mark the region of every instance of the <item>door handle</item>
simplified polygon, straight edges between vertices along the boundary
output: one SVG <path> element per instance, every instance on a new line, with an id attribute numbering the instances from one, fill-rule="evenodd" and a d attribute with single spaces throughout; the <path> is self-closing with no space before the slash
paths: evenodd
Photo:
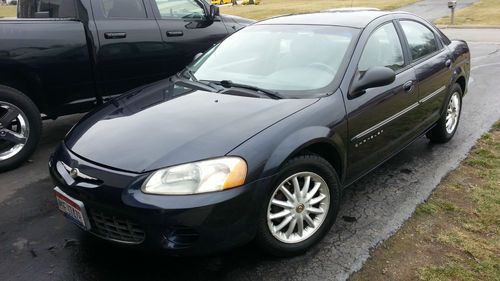
<path id="1" fill-rule="evenodd" d="M 183 31 L 167 31 L 166 33 L 167 37 L 178 37 L 183 36 Z"/>
<path id="2" fill-rule="evenodd" d="M 403 90 L 406 92 L 412 92 L 412 91 L 414 87 L 414 81 L 410 80 L 403 84 Z"/>
<path id="3" fill-rule="evenodd" d="M 451 66 L 452 62 L 452 60 L 451 59 L 447 59 L 445 62 L 445 66 L 449 68 Z"/>
<path id="4" fill-rule="evenodd" d="M 124 32 L 105 32 L 104 35 L 105 39 L 121 39 L 126 38 L 126 33 Z"/>

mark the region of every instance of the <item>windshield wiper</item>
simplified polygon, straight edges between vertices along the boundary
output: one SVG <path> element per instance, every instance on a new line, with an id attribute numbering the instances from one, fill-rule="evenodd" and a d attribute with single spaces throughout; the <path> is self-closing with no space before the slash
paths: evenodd
<path id="1" fill-rule="evenodd" d="M 182 72 L 186 74 L 187 74 L 188 78 L 196 82 L 200 82 L 199 81 L 194 74 L 192 70 L 188 67 L 186 67 L 184 71 Z"/>
<path id="2" fill-rule="evenodd" d="M 181 75 L 177 75 L 170 81 L 174 82 L 176 84 L 189 88 L 211 92 L 219 92 L 220 90 L 214 85 L 209 84 L 211 83 L 206 83 L 196 80 L 187 79 Z"/>
<path id="3" fill-rule="evenodd" d="M 231 88 L 235 87 L 240 88 L 251 90 L 260 93 L 265 94 L 265 95 L 274 99 L 284 99 L 285 97 L 279 93 L 275 91 L 260 88 L 255 86 L 237 83 L 233 83 L 232 81 L 228 80 L 223 80 L 218 82 L 214 82 L 214 83 L 222 86 L 225 88 Z"/>

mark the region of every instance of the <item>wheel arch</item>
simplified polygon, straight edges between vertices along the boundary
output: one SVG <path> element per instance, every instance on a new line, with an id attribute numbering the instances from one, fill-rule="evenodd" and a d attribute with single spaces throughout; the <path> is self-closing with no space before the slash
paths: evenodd
<path id="1" fill-rule="evenodd" d="M 8 70 L 0 70 L 0 85 L 6 86 L 17 90 L 29 97 L 38 108 L 40 112 L 46 113 L 50 113 L 50 109 L 43 94 L 42 86 L 40 77 L 23 71 L 7 69 Z"/>
<path id="2" fill-rule="evenodd" d="M 278 171 L 286 162 L 294 157 L 308 153 L 312 153 L 322 157 L 330 163 L 335 169 L 341 183 L 345 177 L 346 165 L 346 150 L 341 148 L 344 147 L 344 143 L 340 135 L 331 131 L 332 130 L 326 127 L 316 126 L 318 127 L 307 127 L 295 132 L 283 140 L 276 148 L 269 158 L 264 169 L 266 171 Z"/>

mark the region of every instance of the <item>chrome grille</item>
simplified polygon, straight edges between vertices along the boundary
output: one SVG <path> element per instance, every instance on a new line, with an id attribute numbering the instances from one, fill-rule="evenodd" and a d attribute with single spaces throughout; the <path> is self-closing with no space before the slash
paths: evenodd
<path id="1" fill-rule="evenodd" d="M 123 243 L 132 244 L 138 244 L 142 242 L 145 237 L 145 233 L 138 224 L 134 223 L 129 220 L 112 215 L 106 214 L 100 211 L 90 210 L 90 217 L 92 226 L 91 231 L 96 235 L 101 237 L 105 239 Z"/>

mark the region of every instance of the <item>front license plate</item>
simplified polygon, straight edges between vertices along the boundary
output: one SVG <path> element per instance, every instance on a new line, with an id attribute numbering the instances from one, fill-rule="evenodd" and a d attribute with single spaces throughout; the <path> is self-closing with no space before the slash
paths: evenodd
<path id="1" fill-rule="evenodd" d="M 70 197 L 69 195 L 65 194 L 62 190 L 55 186 L 54 190 L 58 205 L 59 210 L 62 211 L 65 216 L 76 224 L 80 227 L 86 230 L 90 230 L 90 226 L 83 202 Z"/>

